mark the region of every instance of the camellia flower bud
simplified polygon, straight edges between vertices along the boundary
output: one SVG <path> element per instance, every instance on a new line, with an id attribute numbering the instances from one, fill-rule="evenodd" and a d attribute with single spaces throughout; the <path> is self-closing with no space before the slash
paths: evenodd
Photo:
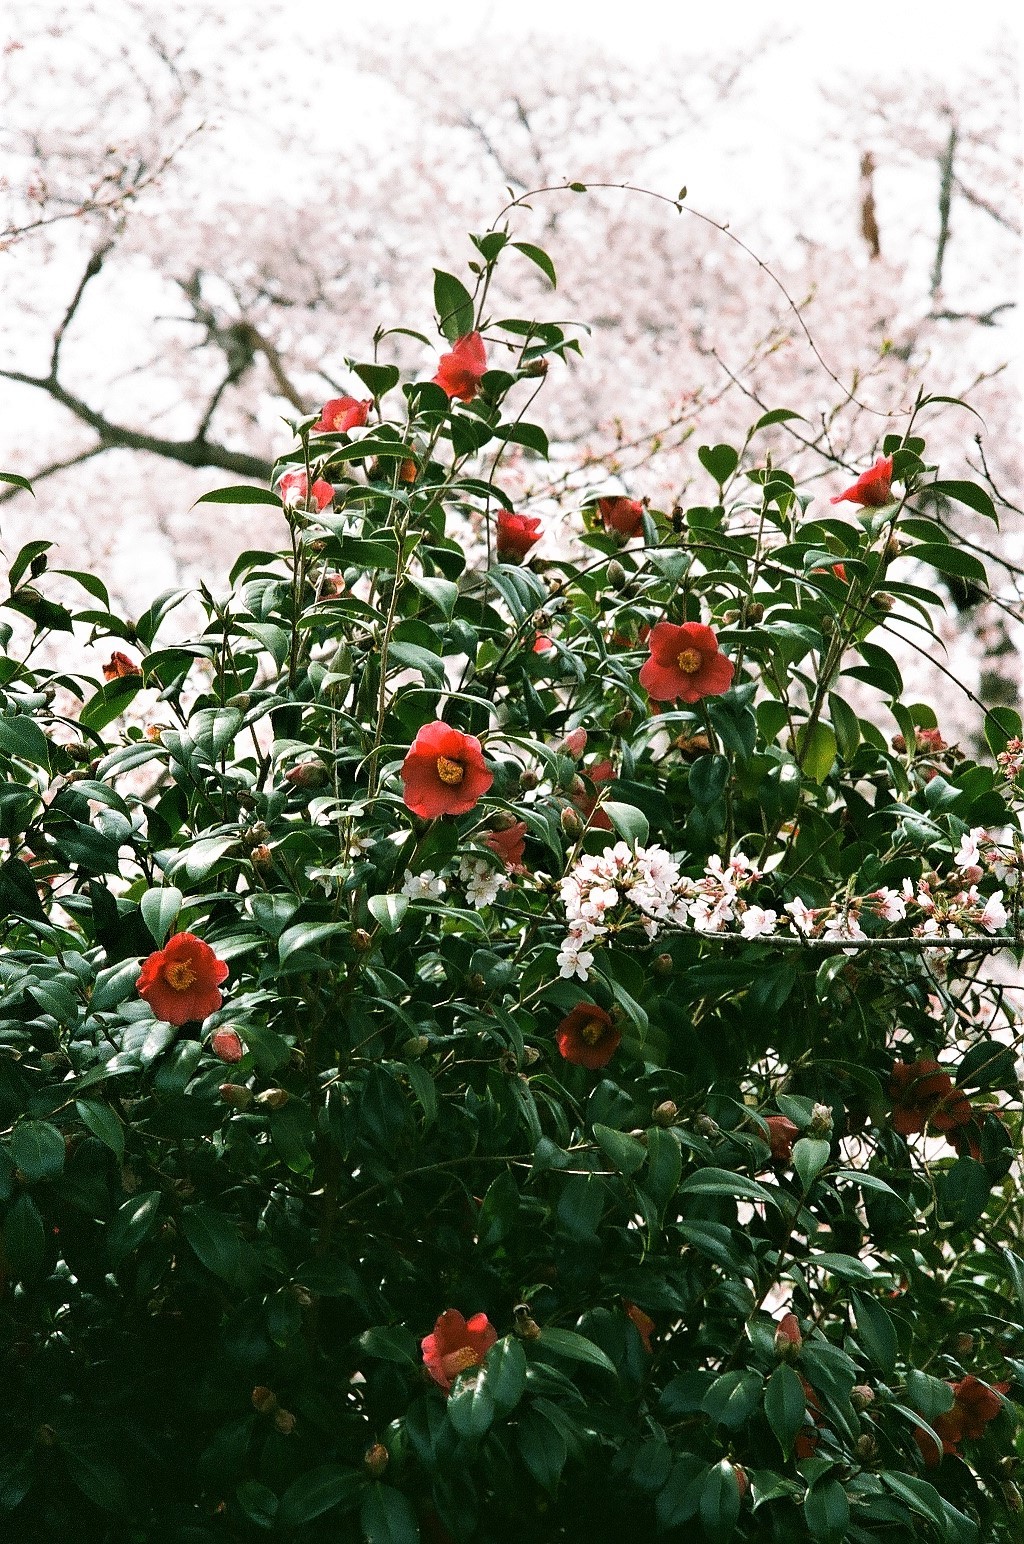
<path id="1" fill-rule="evenodd" d="M 301 1309 L 307 1309 L 313 1306 L 314 1300 L 313 1294 L 305 1287 L 298 1283 L 292 1283 L 290 1287 L 291 1294 Z"/>
<path id="2" fill-rule="evenodd" d="M 251 1398 L 252 1404 L 259 1414 L 268 1415 L 274 1413 L 278 1407 L 277 1396 L 268 1388 L 264 1386 L 257 1386 L 252 1389 Z"/>
<path id="3" fill-rule="evenodd" d="M 529 1306 L 525 1304 L 519 1304 L 513 1308 L 513 1322 L 514 1332 L 521 1338 L 527 1340 L 535 1340 L 539 1338 L 542 1332 L 539 1326 L 531 1316 Z"/>
<path id="4" fill-rule="evenodd" d="M 757 625 L 763 620 L 765 609 L 763 603 L 756 601 L 750 601 L 745 608 L 745 620 L 748 625 Z"/>
<path id="5" fill-rule="evenodd" d="M 954 1349 L 957 1356 L 961 1358 L 969 1356 L 973 1352 L 975 1343 L 974 1336 L 968 1333 L 961 1333 L 956 1336 L 954 1343 Z"/>
<path id="6" fill-rule="evenodd" d="M 619 734 L 624 732 L 631 726 L 634 716 L 633 711 L 630 707 L 625 707 L 614 714 L 610 721 L 610 727 L 614 733 Z"/>
<path id="7" fill-rule="evenodd" d="M 250 854 L 250 860 L 254 868 L 260 871 L 266 871 L 273 867 L 273 856 L 270 848 L 265 844 L 260 844 L 253 848 Z"/>
<path id="8" fill-rule="evenodd" d="M 666 1129 L 673 1125 L 678 1117 L 679 1111 L 677 1106 L 672 1100 L 665 1100 L 655 1106 L 652 1113 L 652 1118 L 655 1124 Z"/>
<path id="9" fill-rule="evenodd" d="M 328 770 L 320 761 L 304 761 L 290 768 L 284 775 L 285 781 L 297 788 L 304 790 L 313 790 L 323 787 L 328 779 Z"/>
<path id="10" fill-rule="evenodd" d="M 869 1433 L 865 1433 L 858 1437 L 855 1446 L 855 1452 L 858 1459 L 862 1464 L 870 1463 L 877 1457 L 878 1447 L 875 1437 Z"/>
<path id="11" fill-rule="evenodd" d="M 583 755 L 586 749 L 588 738 L 587 732 L 582 726 L 568 732 L 557 749 L 576 760 Z"/>
<path id="12" fill-rule="evenodd" d="M 903 545 L 897 537 L 893 536 L 887 542 L 884 551 L 885 558 L 890 561 L 900 556 L 903 551 Z"/>
<path id="13" fill-rule="evenodd" d="M 350 936 L 350 941 L 353 947 L 357 952 L 364 953 L 369 951 L 373 945 L 373 941 L 370 933 L 365 929 L 360 927 L 354 930 Z"/>
<path id="14" fill-rule="evenodd" d="M 250 849 L 265 844 L 270 836 L 270 831 L 265 822 L 259 821 L 242 832 L 242 844 Z"/>
<path id="15" fill-rule="evenodd" d="M 278 1432 L 285 1435 L 291 1434 L 296 1424 L 296 1418 L 293 1413 L 280 1407 L 274 1414 L 274 1425 Z"/>
<path id="16" fill-rule="evenodd" d="M 743 1467 L 739 1465 L 733 1465 L 733 1471 L 737 1484 L 741 1503 L 745 1500 L 750 1491 L 750 1482 L 746 1473 Z"/>
<path id="17" fill-rule="evenodd" d="M 527 1066 L 536 1064 L 539 1059 L 541 1054 L 539 1048 L 529 1045 L 525 1045 L 523 1053 L 523 1061 Z"/>
<path id="18" fill-rule="evenodd" d="M 654 959 L 652 967 L 655 974 L 661 977 L 666 977 L 672 974 L 674 967 L 674 963 L 671 955 L 667 953 L 661 953 Z"/>
<path id="19" fill-rule="evenodd" d="M 717 1122 L 707 1115 L 701 1112 L 694 1121 L 694 1128 L 700 1135 L 710 1138 L 720 1135 L 720 1128 Z"/>
<path id="20" fill-rule="evenodd" d="M 525 790 L 531 790 L 536 788 L 539 784 L 541 780 L 539 775 L 535 769 L 527 767 L 522 770 L 519 775 L 519 783 L 521 788 Z"/>
<path id="21" fill-rule="evenodd" d="M 856 1385 L 851 1389 L 850 1400 L 855 1411 L 861 1412 L 868 1408 L 874 1401 L 876 1396 L 873 1389 L 867 1385 Z"/>
<path id="22" fill-rule="evenodd" d="M 254 1096 L 252 1090 L 241 1084 L 226 1083 L 219 1086 L 219 1094 L 222 1101 L 234 1108 L 245 1110 L 253 1103 Z"/>
<path id="23" fill-rule="evenodd" d="M 787 1312 L 777 1324 L 774 1343 L 776 1354 L 783 1360 L 792 1361 L 797 1358 L 802 1348 L 803 1340 L 798 1318 L 794 1312 Z"/>
<path id="24" fill-rule="evenodd" d="M 222 1027 L 215 1032 L 211 1039 L 211 1048 L 216 1056 L 225 1063 L 238 1063 L 244 1055 L 244 1047 L 241 1039 L 236 1030 L 229 1027 Z"/>
<path id="25" fill-rule="evenodd" d="M 507 831 L 513 829 L 519 822 L 515 814 L 510 811 L 498 811 L 492 816 L 491 825 L 494 831 Z"/>
<path id="26" fill-rule="evenodd" d="M 288 1103 L 290 1096 L 287 1090 L 280 1088 L 272 1088 L 263 1091 L 255 1096 L 255 1103 L 263 1108 L 275 1111 L 281 1109 Z"/>
<path id="27" fill-rule="evenodd" d="M 429 1038 L 423 1034 L 409 1037 L 402 1045 L 402 1054 L 409 1059 L 416 1059 L 424 1054 L 429 1047 Z"/>
<path id="28" fill-rule="evenodd" d="M 567 806 L 562 809 L 560 817 L 560 823 L 563 834 L 572 840 L 576 838 L 584 831 L 584 823 L 578 811 L 571 806 Z"/>
<path id="29" fill-rule="evenodd" d="M 608 564 L 607 575 L 608 584 L 615 590 L 620 590 L 627 581 L 627 575 L 623 565 L 616 558 Z"/>
<path id="30" fill-rule="evenodd" d="M 812 1108 L 811 1117 L 807 1130 L 809 1136 L 813 1138 L 823 1138 L 831 1135 L 833 1127 L 833 1118 L 831 1108 L 823 1103 L 815 1103 Z"/>
<path id="31" fill-rule="evenodd" d="M 540 357 L 529 361 L 524 365 L 520 373 L 522 376 L 531 378 L 542 377 L 548 373 L 549 364 L 546 358 Z"/>
<path id="32" fill-rule="evenodd" d="M 365 1470 L 369 1477 L 376 1480 L 381 1478 L 388 1467 L 390 1456 L 387 1449 L 383 1444 L 376 1442 L 366 1450 L 363 1461 Z"/>

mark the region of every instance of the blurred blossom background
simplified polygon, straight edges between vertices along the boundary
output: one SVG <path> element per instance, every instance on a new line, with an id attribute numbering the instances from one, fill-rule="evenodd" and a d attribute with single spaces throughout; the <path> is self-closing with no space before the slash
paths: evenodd
<path id="1" fill-rule="evenodd" d="M 492 314 L 579 321 L 583 358 L 550 375 L 533 415 L 550 429 L 550 463 L 523 452 L 507 468 L 517 507 L 545 518 L 547 557 L 567 541 L 584 491 L 647 496 L 660 509 L 710 498 L 698 445 L 736 443 L 767 408 L 790 408 L 804 416 L 766 439 L 823 501 L 873 461 L 885 433 L 901 431 L 918 390 L 964 398 L 973 407 L 931 406 L 917 425 L 946 477 L 977 477 L 1003 502 L 1000 532 L 962 510 L 948 512 L 955 539 L 992 555 L 993 600 L 950 581 L 944 666 L 989 703 L 1018 698 L 1024 589 L 1020 349 L 1021 223 L 1020 19 L 1010 4 L 922 7 L 698 6 L 391 3 L 380 12 L 266 0 L 220 5 L 101 0 L 69 8 L 38 0 L 7 0 L 0 17 L 0 281 L 5 325 L 0 343 L 0 468 L 35 479 L 36 495 L 0 488 L 0 529 L 8 554 L 31 537 L 57 538 L 60 565 L 98 570 L 124 606 L 140 608 L 157 591 L 205 580 L 216 592 L 242 547 L 276 547 L 283 529 L 270 510 L 194 511 L 193 500 L 213 486 L 268 478 L 296 417 L 356 385 L 345 360 L 371 359 L 375 331 L 402 325 L 433 336 L 432 267 L 464 272 L 471 231 L 485 231 L 511 199 L 547 187 L 511 213 L 517 238 L 545 246 L 559 269 L 556 293 L 527 261 L 504 264 Z M 936 662 L 907 639 L 902 646 L 910 692 L 949 703 L 948 738 L 973 724 Z M 392 334 L 379 355 L 429 379 L 438 353 Z"/>

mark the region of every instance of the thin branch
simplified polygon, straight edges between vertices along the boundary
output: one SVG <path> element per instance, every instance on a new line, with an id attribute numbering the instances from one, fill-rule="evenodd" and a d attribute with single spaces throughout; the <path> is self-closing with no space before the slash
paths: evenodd
<path id="1" fill-rule="evenodd" d="M 95 251 L 90 258 L 74 295 L 54 335 L 50 361 L 50 378 L 56 381 L 61 347 L 67 330 L 77 311 L 89 282 L 100 272 L 106 257 L 114 243 L 109 241 Z"/>
<path id="2" fill-rule="evenodd" d="M 28 480 L 34 485 L 52 475 L 80 464 L 94 457 L 108 447 L 99 443 L 69 458 L 51 464 L 28 476 Z M 0 504 L 5 503 L 24 491 L 16 486 L 12 486 L 0 491 Z"/>
<path id="3" fill-rule="evenodd" d="M 933 299 L 938 295 L 941 287 L 945 253 L 950 235 L 950 217 L 954 176 L 953 168 L 958 139 L 958 128 L 956 122 L 952 121 L 946 146 L 939 160 L 940 177 L 939 200 L 939 228 L 930 286 L 930 292 Z"/>
<path id="4" fill-rule="evenodd" d="M 233 450 L 197 436 L 189 440 L 173 440 L 137 431 L 116 423 L 90 407 L 85 401 L 48 377 L 35 376 L 16 370 L 0 369 L 0 377 L 41 390 L 92 428 L 101 442 L 97 449 L 123 448 L 144 451 L 194 468 L 211 467 L 262 482 L 269 482 L 274 464 L 261 457 Z"/>

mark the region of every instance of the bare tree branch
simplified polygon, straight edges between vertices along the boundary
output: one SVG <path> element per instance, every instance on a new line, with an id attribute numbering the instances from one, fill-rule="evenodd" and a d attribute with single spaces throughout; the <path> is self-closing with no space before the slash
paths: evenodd
<path id="1" fill-rule="evenodd" d="M 41 390 L 94 430 L 100 442 L 93 449 L 94 454 L 114 447 L 142 451 L 192 467 L 211 467 L 262 482 L 269 482 L 274 464 L 263 458 L 243 452 L 237 452 L 198 436 L 188 440 L 173 440 L 137 431 L 112 421 L 50 377 L 35 376 L 19 371 L 0 368 L 0 377 Z"/>
<path id="2" fill-rule="evenodd" d="M 103 445 L 94 445 L 71 457 L 52 463 L 29 475 L 28 480 L 34 485 L 52 475 L 80 464 L 98 455 L 107 447 Z M 25 490 L 12 486 L 0 491 L 0 504 L 4 504 Z"/>
<path id="3" fill-rule="evenodd" d="M 945 253 L 950 235 L 950 217 L 954 176 L 954 161 L 958 140 L 958 126 L 954 119 L 950 125 L 949 135 L 945 149 L 939 159 L 940 177 L 939 202 L 939 229 L 929 291 L 934 301 L 941 288 Z"/>

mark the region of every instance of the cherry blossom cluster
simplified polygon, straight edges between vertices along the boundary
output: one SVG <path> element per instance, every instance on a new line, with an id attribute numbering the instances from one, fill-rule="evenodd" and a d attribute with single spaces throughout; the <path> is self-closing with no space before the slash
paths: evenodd
<path id="1" fill-rule="evenodd" d="M 665 925 L 707 935 L 730 934 L 752 940 L 790 930 L 804 938 L 856 942 L 869 939 L 862 922 L 891 923 L 910 922 L 914 937 L 958 939 L 971 930 L 999 933 L 1008 922 L 1002 889 L 983 896 L 977 888 L 987 866 L 998 877 L 1007 870 L 1007 857 L 981 827 L 964 836 L 955 858 L 955 871 L 945 879 L 931 873 L 915 881 L 907 877 L 900 888 L 882 887 L 864 896 L 850 896 L 813 908 L 798 896 L 777 910 L 755 903 L 747 892 L 766 875 L 748 856 L 737 850 L 725 861 L 716 854 L 709 858 L 699 879 L 681 873 L 680 860 L 659 846 L 633 847 L 621 840 L 598 855 L 584 855 L 558 886 L 568 925 L 557 959 L 561 977 L 587 980 L 595 959 L 594 949 L 611 933 L 639 924 L 651 941 Z"/>
<path id="2" fill-rule="evenodd" d="M 1024 771 L 1024 741 L 1020 738 L 1012 738 L 1007 743 L 1004 750 L 996 756 L 997 763 L 1007 778 L 1013 780 L 1021 776 Z"/>

